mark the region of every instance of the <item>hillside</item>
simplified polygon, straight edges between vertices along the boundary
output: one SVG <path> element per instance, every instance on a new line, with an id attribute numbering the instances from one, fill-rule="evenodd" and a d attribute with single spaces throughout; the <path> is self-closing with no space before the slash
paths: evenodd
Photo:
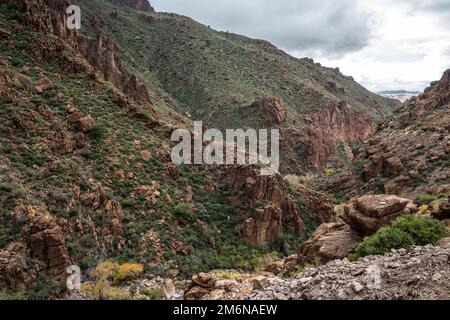
<path id="1" fill-rule="evenodd" d="M 336 194 L 350 196 L 369 192 L 395 194 L 411 198 L 427 194 L 436 197 L 445 197 L 450 191 L 449 181 L 450 177 L 450 139 L 449 130 L 450 70 L 447 70 L 439 81 L 435 81 L 426 89 L 424 93 L 407 101 L 394 115 L 380 125 L 375 135 L 366 143 L 354 150 L 355 158 L 354 163 L 337 172 L 335 176 L 329 179 L 322 179 L 319 184 L 323 188 Z"/>
<path id="2" fill-rule="evenodd" d="M 24 0 L 2 2 L 0 6 L 0 94 L 1 98 L 0 123 L 0 290 L 26 293 L 29 298 L 50 298 L 59 294 L 66 267 L 73 264 L 79 265 L 85 274 L 102 261 L 112 259 L 121 263 L 138 262 L 154 275 L 187 277 L 197 272 L 220 268 L 236 268 L 252 271 L 270 251 L 282 256 L 294 252 L 297 245 L 313 232 L 316 225 L 331 219 L 331 206 L 325 196 L 309 190 L 289 187 L 280 176 L 261 177 L 255 168 L 219 168 L 198 166 L 175 166 L 170 162 L 171 134 L 175 128 L 188 126 L 188 120 L 177 112 L 171 99 L 155 85 L 144 86 L 119 57 L 117 44 L 105 36 L 90 38 L 66 30 L 64 26 L 65 16 L 60 10 L 69 4 L 65 1 Z M 261 211 L 269 214 L 269 220 L 260 215 Z M 244 222 L 247 229 L 244 237 L 242 231 Z"/>
<path id="3" fill-rule="evenodd" d="M 80 4 L 84 10 L 85 18 L 82 32 L 94 37 L 100 30 L 116 41 L 120 49 L 120 54 L 127 66 L 153 91 L 157 92 L 161 89 L 169 94 L 175 108 L 181 113 L 189 115 L 191 119 L 204 121 L 208 128 L 240 128 L 281 127 L 284 140 L 282 156 L 283 171 L 288 172 L 322 169 L 342 163 L 342 148 L 364 140 L 373 129 L 372 123 L 380 120 L 398 106 L 398 102 L 374 94 L 363 88 L 350 77 L 344 76 L 336 69 L 325 68 L 311 59 L 295 59 L 267 42 L 225 32 L 218 32 L 187 17 L 174 14 L 134 10 L 118 1 L 96 0 L 92 1 L 82 0 Z M 266 97 L 275 97 L 287 113 L 281 117 L 273 116 L 274 103 L 267 103 Z M 347 126 L 350 121 L 358 123 L 358 126 Z"/>

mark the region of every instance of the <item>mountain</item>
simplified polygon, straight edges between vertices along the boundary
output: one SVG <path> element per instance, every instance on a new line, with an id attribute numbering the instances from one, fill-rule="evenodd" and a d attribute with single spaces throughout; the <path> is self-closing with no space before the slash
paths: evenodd
<path id="1" fill-rule="evenodd" d="M 409 199 L 367 195 L 342 204 L 341 212 L 335 208 L 323 185 L 313 191 L 313 176 L 336 184 L 328 193 L 338 200 L 341 192 L 358 195 L 380 185 L 369 175 L 404 174 L 394 154 L 382 154 L 383 172 L 373 171 L 363 152 L 365 139 L 381 153 L 383 139 L 394 142 L 391 151 L 411 154 L 417 141 L 421 140 L 433 163 L 422 172 L 445 173 L 445 128 L 448 99 L 448 75 L 422 95 L 400 108 L 399 102 L 375 95 L 335 69 L 325 68 L 309 59 L 293 58 L 266 42 L 224 32 L 217 32 L 186 17 L 168 13 L 157 13 L 145 0 L 78 0 L 82 10 L 82 30 L 68 30 L 66 26 L 68 0 L 0 0 L 0 299 L 160 299 L 218 297 L 235 284 L 242 273 L 250 273 L 252 290 L 267 286 L 263 271 L 289 276 L 314 263 L 324 264 L 333 258 L 344 258 L 355 251 L 365 238 L 407 211 L 414 220 L 417 209 Z M 279 128 L 281 133 L 282 173 L 265 177 L 258 166 L 226 166 L 174 165 L 170 156 L 175 143 L 170 140 L 173 130 L 181 128 L 192 129 L 192 120 L 203 120 L 208 128 Z M 438 221 L 425 231 L 434 235 L 421 243 L 432 243 L 442 232 Z M 71 290 L 65 285 L 75 280 L 79 271 L 83 285 L 80 290 Z M 443 201 L 433 210 L 446 215 L 448 203 Z M 364 165 L 364 182 L 351 171 Z M 434 176 L 430 188 L 442 181 Z M 347 170 L 330 170 L 345 165 Z M 417 136 L 407 135 L 417 128 Z M 413 117 L 419 111 L 421 122 Z M 345 175 L 348 179 L 334 180 Z"/>
<path id="2" fill-rule="evenodd" d="M 300 59 L 294 58 L 265 41 L 257 40 L 226 32 L 218 32 L 187 17 L 174 14 L 137 11 L 120 5 L 120 1 L 91 1 L 83 0 L 78 3 L 83 7 L 85 20 L 81 32 L 95 38 L 100 31 L 118 43 L 122 60 L 149 89 L 150 93 L 163 91 L 169 96 L 174 109 L 194 120 L 202 120 L 208 128 L 247 128 L 276 127 L 282 129 L 282 172 L 304 172 L 310 169 L 314 171 L 341 164 L 348 155 L 342 156 L 342 149 L 349 150 L 348 146 L 366 139 L 373 130 L 374 124 L 390 113 L 400 103 L 373 94 L 355 82 L 353 78 L 342 75 L 338 69 L 326 68 L 308 58 Z M 277 105 L 284 109 L 283 116 L 277 118 Z M 157 96 L 154 102 L 157 109 L 165 110 L 159 107 Z M 348 126 L 350 121 L 359 125 Z"/>
<path id="3" fill-rule="evenodd" d="M 393 99 L 397 99 L 403 103 L 407 100 L 411 98 L 420 94 L 421 93 L 416 91 L 396 90 L 391 90 L 387 91 L 383 91 L 376 93 L 378 94 L 385 97 Z"/>

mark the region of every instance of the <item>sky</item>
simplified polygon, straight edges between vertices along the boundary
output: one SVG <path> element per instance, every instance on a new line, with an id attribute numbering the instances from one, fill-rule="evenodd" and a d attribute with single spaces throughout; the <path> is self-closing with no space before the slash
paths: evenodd
<path id="1" fill-rule="evenodd" d="M 432 81 L 440 79 L 444 71 L 450 67 L 450 0 L 275 0 L 149 0 L 157 11 L 172 12 L 188 16 L 217 30 L 232 32 L 269 41 L 295 57 L 310 57 L 328 67 L 337 67 L 346 75 L 352 76 L 360 83 L 374 92 L 386 90 L 399 90 L 422 91 Z"/>

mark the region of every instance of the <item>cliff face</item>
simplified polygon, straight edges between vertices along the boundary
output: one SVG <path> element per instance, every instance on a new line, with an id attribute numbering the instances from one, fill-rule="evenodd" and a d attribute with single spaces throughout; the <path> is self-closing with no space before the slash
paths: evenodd
<path id="1" fill-rule="evenodd" d="M 343 171 L 326 183 L 328 191 L 334 190 L 338 192 L 356 194 L 362 190 L 369 190 L 391 194 L 399 194 L 405 196 L 415 196 L 425 193 L 436 194 L 444 194 L 450 192 L 450 186 L 448 182 L 450 178 L 450 125 L 449 109 L 450 95 L 450 70 L 447 70 L 439 81 L 435 81 L 419 96 L 409 100 L 388 120 L 379 126 L 375 135 L 365 144 L 353 151 L 355 155 L 353 172 Z M 357 184 L 362 188 L 354 188 Z"/>
<path id="2" fill-rule="evenodd" d="M 318 169 L 323 169 L 327 167 L 336 167 L 340 165 L 345 157 L 350 160 L 354 159 L 349 145 L 365 141 L 374 131 L 374 122 L 365 114 L 355 111 L 347 101 L 342 101 L 338 104 L 334 103 L 324 106 L 322 110 L 312 115 L 310 119 L 310 124 L 311 130 L 302 148 L 304 154 L 309 164 Z"/>

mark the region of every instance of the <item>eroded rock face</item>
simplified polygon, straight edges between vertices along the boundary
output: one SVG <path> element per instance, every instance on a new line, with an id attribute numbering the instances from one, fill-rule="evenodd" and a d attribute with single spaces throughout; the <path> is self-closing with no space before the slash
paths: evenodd
<path id="1" fill-rule="evenodd" d="M 283 233 L 283 214 L 281 209 L 275 205 L 269 205 L 263 208 L 255 210 L 253 217 L 245 221 L 240 227 L 240 231 L 246 242 L 252 245 L 262 245 L 275 242 Z"/>
<path id="2" fill-rule="evenodd" d="M 40 273 L 44 272 L 49 273 L 56 277 L 64 277 L 66 272 L 66 268 L 70 263 L 67 247 L 65 245 L 65 233 L 54 217 L 41 208 L 27 205 L 19 205 L 13 211 L 11 215 L 15 222 L 23 224 L 21 231 L 23 242 L 15 242 L 8 245 L 4 250 L 0 251 L 0 278 L 4 276 L 4 281 L 8 284 L 10 288 L 24 293 L 34 285 Z"/>
<path id="3" fill-rule="evenodd" d="M 146 87 L 140 84 L 138 78 L 127 70 L 122 64 L 118 56 L 118 48 L 116 44 L 113 40 L 106 37 L 100 32 L 95 40 L 80 36 L 77 37 L 77 49 L 83 54 L 93 67 L 101 72 L 105 80 L 112 82 L 126 94 L 131 96 L 136 102 L 143 103 L 149 103 L 150 99 Z"/>
<path id="4" fill-rule="evenodd" d="M 256 245 L 263 245 L 273 242 L 283 235 L 283 225 L 286 223 L 299 238 L 306 237 L 306 230 L 301 215 L 301 210 L 296 200 L 291 198 L 288 194 L 283 179 L 280 175 L 268 176 L 261 176 L 259 170 L 251 166 L 235 167 L 230 169 L 227 175 L 231 191 L 238 195 L 231 201 L 240 203 L 245 207 L 253 211 L 252 217 L 244 221 L 239 228 L 243 237 L 249 244 Z M 312 193 L 305 197 L 307 206 L 311 213 L 320 221 L 331 221 L 333 216 L 332 206 L 327 204 L 329 200 L 319 197 L 314 197 Z M 256 204 L 260 202 L 268 202 L 261 208 L 255 208 Z"/>
<path id="5" fill-rule="evenodd" d="M 303 142 L 298 146 L 301 153 L 311 167 L 319 170 L 329 167 L 335 167 L 342 163 L 343 154 L 347 159 L 352 160 L 353 155 L 349 146 L 350 144 L 364 141 L 373 134 L 375 130 L 373 122 L 367 115 L 355 111 L 348 101 L 343 100 L 339 103 L 331 103 L 325 106 L 319 111 L 307 119 L 307 123 L 310 129 L 306 131 L 306 137 L 304 133 L 298 136 L 295 132 L 291 133 L 287 132 L 287 139 L 293 139 L 292 143 Z"/>
<path id="6" fill-rule="evenodd" d="M 267 97 L 260 100 L 256 101 L 249 107 L 252 112 L 257 112 L 261 113 L 261 119 L 269 126 L 277 125 L 281 124 L 286 120 L 287 116 L 287 111 L 282 100 L 274 97 Z"/>
<path id="7" fill-rule="evenodd" d="M 58 224 L 56 220 L 49 213 L 42 209 L 31 206 L 20 205 L 14 209 L 13 217 L 19 221 L 25 221 L 21 234 L 27 245 L 30 250 L 30 257 L 39 261 L 41 267 L 39 271 L 49 271 L 58 276 L 65 274 L 66 268 L 69 262 L 69 258 L 68 251 L 65 245 L 63 229 Z"/>
<path id="8" fill-rule="evenodd" d="M 123 66 L 121 61 L 118 56 L 118 48 L 115 42 L 100 33 L 96 39 L 91 39 L 77 33 L 66 28 L 66 10 L 70 3 L 65 0 L 21 0 L 17 1 L 7 0 L 17 6 L 21 13 L 22 23 L 31 26 L 42 32 L 53 34 L 63 39 L 72 45 L 79 53 L 83 55 L 96 70 L 100 72 L 107 81 L 111 81 L 115 86 L 132 99 L 139 103 L 148 104 L 150 100 L 147 90 L 138 80 L 136 76 L 130 72 Z M 151 5 L 145 0 L 122 0 L 131 6 L 139 10 L 151 11 Z M 38 85 L 35 89 L 40 90 L 42 86 Z M 42 48 L 43 52 L 48 49 Z"/>

